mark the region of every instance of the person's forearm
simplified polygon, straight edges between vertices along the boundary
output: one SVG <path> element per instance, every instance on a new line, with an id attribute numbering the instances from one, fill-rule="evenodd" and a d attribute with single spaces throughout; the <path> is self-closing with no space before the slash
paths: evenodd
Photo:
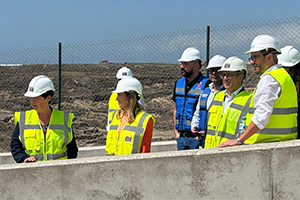
<path id="1" fill-rule="evenodd" d="M 179 136 L 179 134 L 177 130 L 176 129 L 176 110 L 177 112 L 176 107 L 176 103 L 174 103 L 173 119 L 174 132 L 175 138 L 178 138 Z"/>
<path id="2" fill-rule="evenodd" d="M 250 137 L 255 133 L 260 130 L 252 121 L 251 122 L 247 128 L 241 136 L 239 136 L 239 138 L 241 142 L 245 142 L 245 140 L 246 140 Z"/>

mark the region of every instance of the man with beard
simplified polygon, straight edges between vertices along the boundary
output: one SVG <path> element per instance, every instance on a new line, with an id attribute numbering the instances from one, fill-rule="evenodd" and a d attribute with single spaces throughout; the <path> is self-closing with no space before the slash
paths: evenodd
<path id="1" fill-rule="evenodd" d="M 247 69 L 246 65 L 244 61 L 237 57 L 234 56 L 229 58 L 223 63 L 222 67 L 219 71 L 222 79 L 225 90 L 219 92 L 215 94 L 208 113 L 207 133 L 205 141 L 205 148 L 211 148 L 215 147 L 221 143 L 230 139 L 236 139 L 239 133 L 239 124 L 244 116 L 248 113 L 251 95 L 247 90 L 246 92 L 242 85 L 247 73 Z"/>
<path id="2" fill-rule="evenodd" d="M 206 134 L 207 122 L 207 111 L 209 110 L 214 94 L 225 89 L 224 88 L 220 74 L 221 72 L 217 71 L 220 70 L 222 66 L 226 59 L 225 57 L 219 55 L 215 55 L 210 59 L 206 69 L 207 69 L 209 73 L 209 77 L 212 82 L 213 83 L 210 83 L 208 87 L 206 87 L 200 95 L 196 109 L 196 111 L 194 112 L 191 125 L 192 129 L 191 128 L 192 133 L 201 135 L 202 137 L 202 141 L 200 140 L 201 141 L 200 145 L 203 149 Z"/>
<path id="3" fill-rule="evenodd" d="M 189 47 L 183 52 L 181 58 L 177 61 L 181 62 L 181 72 L 183 77 L 178 80 L 175 85 L 173 98 L 174 104 L 173 118 L 174 122 L 174 129 L 175 137 L 177 140 L 177 149 L 180 150 L 191 149 L 195 149 L 199 148 L 200 142 L 198 136 L 191 132 L 191 122 L 199 96 L 202 92 L 204 88 L 208 86 L 211 81 L 207 78 L 199 71 L 201 68 L 201 64 L 200 51 L 193 47 Z"/>
<path id="4" fill-rule="evenodd" d="M 247 129 L 237 139 L 229 140 L 219 145 L 219 147 L 232 146 L 242 144 L 245 142 L 246 144 L 292 140 L 297 138 L 297 95 L 295 86 L 292 79 L 283 67 L 277 64 L 278 63 L 277 54 L 281 54 L 278 43 L 272 36 L 266 35 L 259 35 L 253 39 L 250 50 L 244 53 L 247 54 L 252 54 L 248 61 L 253 65 L 255 73 L 259 74 L 260 78 L 250 104 L 250 108 L 246 118 Z"/>

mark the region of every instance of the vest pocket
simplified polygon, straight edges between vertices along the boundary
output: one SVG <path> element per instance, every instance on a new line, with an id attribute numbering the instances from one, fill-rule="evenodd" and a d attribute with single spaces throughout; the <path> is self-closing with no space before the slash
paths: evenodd
<path id="1" fill-rule="evenodd" d="M 51 130 L 46 134 L 48 134 L 47 137 L 47 141 L 52 141 L 51 142 L 51 145 L 49 145 L 48 146 L 49 142 L 47 142 L 47 146 L 53 148 L 52 153 L 62 152 L 62 149 L 66 146 L 63 146 L 64 141 L 65 137 L 64 135 L 64 131 L 60 130 L 54 130 L 56 131 Z M 66 145 L 68 142 L 65 144 Z"/>
<path id="2" fill-rule="evenodd" d="M 208 125 L 206 125 L 212 129 L 215 129 L 217 124 L 218 124 L 220 119 L 219 120 L 218 113 L 221 108 L 219 106 L 213 105 L 209 110 L 209 112 Z"/>
<path id="3" fill-rule="evenodd" d="M 25 131 L 24 134 L 25 146 L 27 151 L 34 151 L 32 150 L 39 152 L 40 150 L 40 137 L 38 136 L 40 136 L 39 132 L 41 131 L 33 130 L 27 130 L 29 131 Z"/>
<path id="4" fill-rule="evenodd" d="M 118 148 L 119 148 L 119 154 L 123 155 L 126 154 L 131 154 L 133 146 L 134 141 L 134 137 L 135 133 L 130 131 L 123 131 L 120 136 Z"/>

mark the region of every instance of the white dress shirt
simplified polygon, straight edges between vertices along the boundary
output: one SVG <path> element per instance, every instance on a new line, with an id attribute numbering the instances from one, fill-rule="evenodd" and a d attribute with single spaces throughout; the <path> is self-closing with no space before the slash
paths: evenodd
<path id="1" fill-rule="evenodd" d="M 276 64 L 269 68 L 265 73 L 260 76 L 260 79 L 257 85 L 256 90 L 254 96 L 254 104 L 255 110 L 254 115 L 251 119 L 254 124 L 260 129 L 263 129 L 267 124 L 269 121 L 271 113 L 272 114 L 275 101 L 278 99 L 281 93 L 281 87 L 279 83 L 270 75 L 269 74 L 265 75 L 264 74 L 275 69 L 281 68 L 283 66 Z"/>

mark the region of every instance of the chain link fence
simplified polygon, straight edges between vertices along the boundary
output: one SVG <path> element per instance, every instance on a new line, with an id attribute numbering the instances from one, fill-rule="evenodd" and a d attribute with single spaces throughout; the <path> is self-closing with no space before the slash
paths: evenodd
<path id="1" fill-rule="evenodd" d="M 201 51 L 203 59 L 219 54 L 226 57 L 237 56 L 247 62 L 247 56 L 243 53 L 249 49 L 252 39 L 259 34 L 270 34 L 278 40 L 281 47 L 291 44 L 300 50 L 300 42 L 298 37 L 300 33 L 300 18 L 292 18 L 215 27 L 151 35 L 136 37 L 75 44 L 62 45 L 61 104 L 62 110 L 74 113 L 75 117 L 73 127 L 78 146 L 85 146 L 104 145 L 106 133 L 105 129 L 110 92 L 115 88 L 117 81 L 115 76 L 118 69 L 125 66 L 131 69 L 134 76 L 141 81 L 146 104 L 146 112 L 153 114 L 156 121 L 153 140 L 168 140 L 173 139 L 173 103 L 171 99 L 173 94 L 175 81 L 181 77 L 178 60 L 185 48 L 193 46 Z M 1 87 L 0 94 L 0 153 L 9 151 L 10 138 L 14 128 L 13 113 L 17 111 L 31 109 L 29 99 L 23 96 L 31 79 L 35 76 L 43 74 L 51 78 L 58 89 L 58 46 L 54 46 L 12 51 L 0 52 L 0 72 L 1 76 L 0 83 Z M 257 84 L 258 77 L 249 66 L 249 74 L 244 83 L 245 87 L 250 90 Z M 57 91 L 51 102 L 53 109 L 58 107 Z M 209 30 L 209 45 L 207 48 L 207 30 Z M 205 66 L 201 71 L 205 73 Z"/>

